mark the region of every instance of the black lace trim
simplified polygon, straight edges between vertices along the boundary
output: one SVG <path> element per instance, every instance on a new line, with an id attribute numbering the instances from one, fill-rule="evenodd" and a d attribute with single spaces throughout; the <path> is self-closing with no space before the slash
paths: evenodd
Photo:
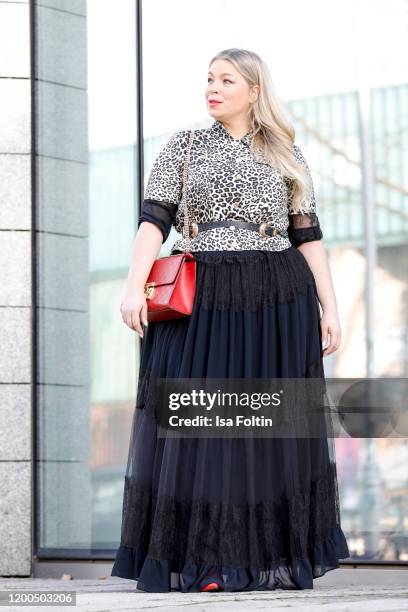
<path id="1" fill-rule="evenodd" d="M 315 285 L 315 280 L 312 272 L 304 256 L 294 246 L 282 251 L 202 251 L 194 253 L 197 265 L 195 305 L 207 310 L 214 309 L 240 311 L 246 309 L 254 310 L 279 303 L 287 302 L 294 299 L 300 294 L 304 294 L 310 285 Z"/>
<path id="2" fill-rule="evenodd" d="M 307 490 L 292 497 L 251 504 L 210 503 L 204 500 L 183 501 L 167 496 L 159 496 L 141 487 L 131 478 L 125 477 L 122 517 L 121 545 L 139 550 L 143 554 L 156 559 L 167 559 L 176 571 L 181 571 L 185 563 L 201 564 L 206 563 L 244 567 L 266 568 L 283 560 L 305 559 L 312 554 L 315 546 L 329 538 L 332 528 L 340 526 L 340 512 L 336 468 L 335 463 L 330 462 L 324 475 L 319 479 L 312 482 Z"/>

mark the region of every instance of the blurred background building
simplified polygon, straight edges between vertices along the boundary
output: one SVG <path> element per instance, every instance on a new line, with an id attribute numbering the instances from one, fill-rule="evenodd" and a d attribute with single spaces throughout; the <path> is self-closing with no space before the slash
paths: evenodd
<path id="1" fill-rule="evenodd" d="M 277 93 L 283 101 L 312 171 L 319 215 L 334 282 L 343 334 L 340 349 L 325 360 L 326 376 L 335 379 L 408 378 L 408 53 L 408 0 L 308 0 L 196 0 L 49 0 L 0 2 L 0 136 L 0 244 L 2 279 L 0 286 L 0 576 L 39 574 L 66 560 L 112 562 L 119 543 L 124 473 L 137 385 L 140 337 L 124 325 L 119 311 L 145 183 L 154 157 L 174 130 L 211 125 L 204 98 L 209 60 L 219 50 L 234 46 L 256 50 L 269 65 Z M 375 437 L 352 437 L 344 430 L 336 442 L 343 526 L 354 562 L 408 565 L 408 438 L 406 421 L 401 420 Z M 177 235 L 173 229 L 160 254 L 168 254 Z"/>

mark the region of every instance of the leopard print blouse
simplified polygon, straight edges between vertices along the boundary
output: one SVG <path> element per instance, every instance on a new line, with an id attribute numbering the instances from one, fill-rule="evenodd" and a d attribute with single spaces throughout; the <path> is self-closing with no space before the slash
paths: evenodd
<path id="1" fill-rule="evenodd" d="M 280 171 L 263 160 L 259 155 L 250 150 L 252 136 L 250 132 L 239 139 L 233 138 L 221 122 L 216 119 L 209 128 L 196 129 L 191 149 L 186 192 L 190 222 L 202 223 L 215 220 L 236 219 L 258 223 L 269 222 L 288 235 L 263 236 L 257 231 L 239 228 L 218 227 L 200 231 L 196 237 L 189 239 L 181 237 L 173 245 L 171 251 L 258 250 L 280 251 L 307 241 L 318 240 L 323 237 L 316 211 L 315 195 L 308 165 L 299 146 L 293 143 L 294 158 L 306 167 L 310 182 L 310 188 L 299 212 L 293 209 L 289 198 L 290 184 L 286 178 L 282 178 Z M 173 134 L 162 148 L 153 164 L 145 191 L 141 215 L 138 222 L 138 227 L 144 220 L 156 224 L 161 230 L 165 242 L 172 226 L 181 234 L 184 222 L 183 206 L 179 206 L 181 197 L 184 161 L 189 139 L 190 130 L 182 130 Z"/>

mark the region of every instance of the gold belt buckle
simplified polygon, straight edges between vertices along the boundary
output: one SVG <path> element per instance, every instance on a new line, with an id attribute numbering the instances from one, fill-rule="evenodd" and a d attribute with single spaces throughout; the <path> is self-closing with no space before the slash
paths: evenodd
<path id="1" fill-rule="evenodd" d="M 273 229 L 272 236 L 274 236 L 278 233 L 278 229 L 268 222 L 264 222 L 260 224 L 259 229 L 259 233 L 265 238 L 269 237 L 270 236 L 266 234 L 265 231 L 267 227 L 272 227 Z"/>
<path id="2" fill-rule="evenodd" d="M 144 293 L 145 297 L 150 299 L 152 297 L 156 283 L 154 282 L 146 282 L 144 288 Z"/>

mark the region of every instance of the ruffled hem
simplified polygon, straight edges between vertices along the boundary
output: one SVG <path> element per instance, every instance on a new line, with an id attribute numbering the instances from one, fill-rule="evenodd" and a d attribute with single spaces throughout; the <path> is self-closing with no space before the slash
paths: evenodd
<path id="1" fill-rule="evenodd" d="M 231 567 L 222 565 L 185 563 L 180 573 L 169 561 L 153 559 L 135 549 L 120 544 L 116 554 L 116 559 L 110 575 L 138 581 L 135 590 L 149 592 L 167 592 L 174 590 L 185 592 L 198 592 L 207 584 L 215 580 L 224 591 L 240 591 L 290 589 L 294 590 L 313 589 L 313 580 L 338 567 L 340 559 L 347 559 L 350 555 L 346 539 L 340 525 L 333 528 L 328 538 L 316 545 L 308 558 L 283 561 L 279 564 L 264 569 Z"/>

